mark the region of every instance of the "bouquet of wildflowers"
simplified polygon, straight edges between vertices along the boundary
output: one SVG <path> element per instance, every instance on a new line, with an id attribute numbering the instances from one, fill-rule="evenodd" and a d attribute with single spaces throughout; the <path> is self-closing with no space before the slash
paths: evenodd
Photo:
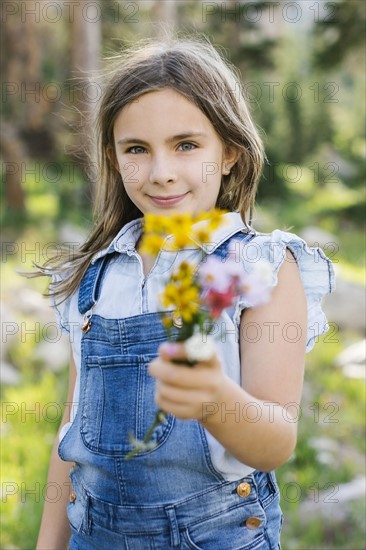
<path id="1" fill-rule="evenodd" d="M 173 360 L 174 362 L 192 366 L 198 361 L 210 360 L 215 350 L 213 339 L 209 336 L 215 326 L 215 322 L 220 316 L 225 308 L 232 306 L 238 296 L 243 295 L 254 305 L 259 305 L 268 301 L 271 272 L 268 263 L 261 261 L 254 264 L 252 272 L 248 273 L 244 270 L 241 262 L 235 261 L 235 254 L 231 254 L 229 249 L 228 259 L 222 260 L 215 256 L 208 255 L 198 266 L 183 260 L 176 270 L 171 274 L 163 291 L 160 296 L 160 302 L 166 312 L 162 311 L 162 321 L 166 329 L 167 339 L 185 343 L 187 360 Z M 156 255 L 163 246 L 171 250 L 178 250 L 190 245 L 198 246 L 210 242 L 211 233 L 225 222 L 224 211 L 215 209 L 195 217 L 189 214 L 176 214 L 168 217 L 152 214 L 145 214 L 144 236 L 141 247 L 142 252 Z M 159 409 L 156 413 L 154 421 L 148 430 L 143 440 L 139 440 L 130 434 L 130 442 L 134 448 L 126 457 L 127 460 L 140 452 L 153 449 L 156 445 L 152 438 L 155 428 L 165 420 L 167 414 Z M 181 330 L 173 334 L 173 325 Z M 166 310 L 173 310 L 173 315 L 167 315 Z"/>

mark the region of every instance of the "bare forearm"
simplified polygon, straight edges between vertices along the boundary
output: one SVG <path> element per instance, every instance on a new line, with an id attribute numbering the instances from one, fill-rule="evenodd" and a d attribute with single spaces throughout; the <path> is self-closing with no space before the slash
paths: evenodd
<path id="1" fill-rule="evenodd" d="M 48 478 L 48 486 L 51 487 L 55 486 L 60 496 L 57 500 L 49 499 L 45 499 L 44 509 L 37 545 L 37 550 L 67 550 L 71 532 L 66 514 L 66 507 L 70 494 L 70 484 L 69 477 L 70 463 L 62 461 L 57 454 L 58 438 L 56 438 L 51 457 Z"/>
<path id="2" fill-rule="evenodd" d="M 220 393 L 220 399 L 215 402 L 207 402 L 202 404 L 202 416 L 201 423 L 224 447 L 240 461 L 252 467 L 262 471 L 270 471 L 287 461 L 296 446 L 297 424 L 291 413 L 295 416 L 296 409 L 284 408 L 278 404 L 260 400 L 253 397 L 229 378 L 225 376 L 225 382 Z"/>

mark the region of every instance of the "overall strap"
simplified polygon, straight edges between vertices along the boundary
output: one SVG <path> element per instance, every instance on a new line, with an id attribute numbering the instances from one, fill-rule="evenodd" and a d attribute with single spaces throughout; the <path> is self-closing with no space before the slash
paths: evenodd
<path id="1" fill-rule="evenodd" d="M 102 281 L 105 274 L 108 263 L 111 259 L 112 254 L 107 254 L 107 255 L 99 259 L 94 263 L 90 264 L 81 282 L 79 291 L 78 304 L 78 309 L 81 314 L 85 314 L 91 310 L 95 305 L 100 295 Z"/>
<path id="2" fill-rule="evenodd" d="M 255 230 L 249 229 L 241 229 L 236 233 L 232 235 L 226 240 L 217 247 L 211 254 L 219 258 L 223 261 L 227 258 L 228 254 L 228 249 L 232 241 L 235 240 L 245 241 L 249 242 L 256 234 Z"/>

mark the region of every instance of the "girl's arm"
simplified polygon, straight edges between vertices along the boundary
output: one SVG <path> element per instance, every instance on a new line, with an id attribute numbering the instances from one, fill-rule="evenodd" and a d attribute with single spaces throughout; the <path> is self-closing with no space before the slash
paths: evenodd
<path id="1" fill-rule="evenodd" d="M 61 496 L 60 499 L 54 502 L 46 501 L 44 507 L 37 545 L 37 550 L 67 550 L 71 533 L 66 513 L 66 506 L 70 496 L 70 486 L 69 473 L 71 464 L 60 459 L 57 452 L 59 443 L 59 438 L 57 434 L 54 444 L 50 461 L 47 483 L 52 483 L 59 487 Z M 60 427 L 60 430 L 65 423 L 69 422 L 70 410 L 69 404 L 72 403 L 76 375 L 76 371 L 74 361 L 71 354 L 70 365 L 69 384 L 67 404 Z"/>
<path id="2" fill-rule="evenodd" d="M 242 316 L 240 328 L 240 348 L 241 354 L 242 388 L 227 377 L 218 398 L 219 409 L 214 415 L 206 415 L 204 425 L 233 455 L 246 464 L 262 471 L 269 471 L 286 462 L 294 450 L 297 438 L 297 421 L 301 415 L 300 405 L 303 381 L 307 328 L 307 309 L 305 295 L 296 263 L 291 253 L 286 249 L 286 258 L 279 272 L 277 285 L 273 291 L 270 302 L 264 306 L 247 309 Z M 240 412 L 240 421 L 238 424 L 238 416 L 230 413 L 235 410 Z M 254 330 L 251 334 L 250 325 Z"/>
<path id="3" fill-rule="evenodd" d="M 177 368 L 170 362 L 173 357 L 184 357 L 184 345 L 175 345 L 176 351 L 169 345 L 162 346 L 159 359 L 150 364 L 150 373 L 158 378 L 156 399 L 159 406 L 181 418 L 196 418 L 232 454 L 240 461 L 258 470 L 269 471 L 287 461 L 296 446 L 298 417 L 302 390 L 307 330 L 307 311 L 306 300 L 298 269 L 291 252 L 286 250 L 287 259 L 279 269 L 278 282 L 272 293 L 271 299 L 266 305 L 245 310 L 241 318 L 240 341 L 242 387 L 226 376 L 216 355 L 213 360 L 199 363 L 193 368 Z"/>

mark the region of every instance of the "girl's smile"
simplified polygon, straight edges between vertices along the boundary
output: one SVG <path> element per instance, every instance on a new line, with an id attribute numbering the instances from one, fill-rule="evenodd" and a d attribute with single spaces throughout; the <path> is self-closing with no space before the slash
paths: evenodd
<path id="1" fill-rule="evenodd" d="M 166 196 L 167 197 L 161 196 L 150 196 L 151 200 L 158 206 L 165 207 L 169 207 L 177 205 L 181 200 L 185 198 L 188 193 L 183 193 L 185 194 Z"/>
<path id="2" fill-rule="evenodd" d="M 225 147 L 210 121 L 198 107 L 181 94 L 171 88 L 166 88 L 144 94 L 123 108 L 116 119 L 114 127 L 114 137 L 117 163 L 126 191 L 130 198 L 143 214 L 147 212 L 157 213 L 163 210 L 165 214 L 178 211 L 196 213 L 211 209 L 215 207 L 221 184 L 222 175 L 227 172 L 227 165 L 232 166 L 236 159 L 236 152 Z"/>

